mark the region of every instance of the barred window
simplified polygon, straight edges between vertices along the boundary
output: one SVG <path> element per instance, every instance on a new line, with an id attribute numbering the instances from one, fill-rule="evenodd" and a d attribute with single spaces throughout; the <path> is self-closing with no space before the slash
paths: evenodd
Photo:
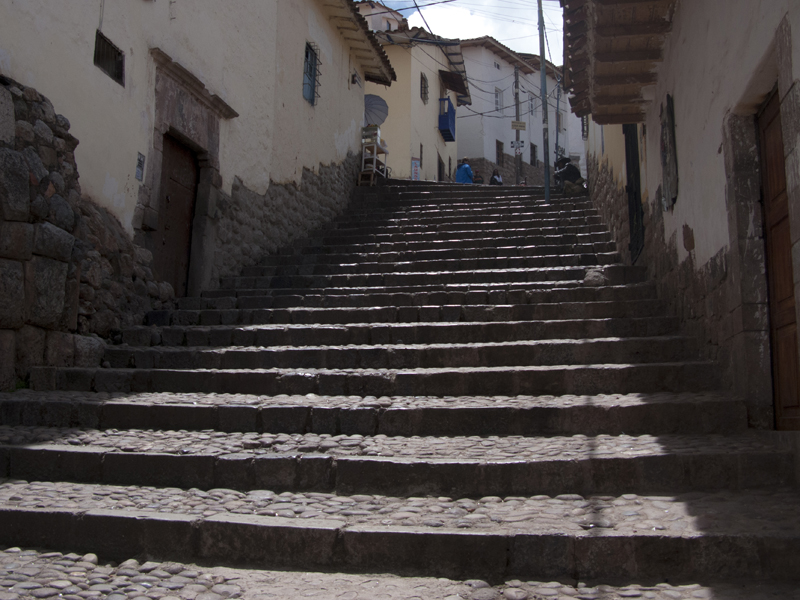
<path id="1" fill-rule="evenodd" d="M 115 81 L 124 87 L 124 53 L 112 43 L 98 30 L 96 33 L 94 56 L 94 64 L 108 75 Z"/>
<path id="2" fill-rule="evenodd" d="M 307 43 L 305 47 L 303 82 L 303 96 L 312 106 L 316 104 L 319 97 L 319 68 L 320 62 L 318 49 L 312 43 Z"/>
<path id="3" fill-rule="evenodd" d="M 503 96 L 503 92 L 500 88 L 495 88 L 495 109 L 500 115 L 504 114 Z"/>
<path id="4" fill-rule="evenodd" d="M 428 80 L 425 74 L 421 72 L 420 85 L 420 96 L 424 104 L 427 104 L 429 99 L 429 85 Z"/>

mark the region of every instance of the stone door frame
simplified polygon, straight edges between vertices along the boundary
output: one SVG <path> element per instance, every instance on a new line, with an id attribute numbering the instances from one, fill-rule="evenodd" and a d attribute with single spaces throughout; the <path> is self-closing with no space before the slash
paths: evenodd
<path id="1" fill-rule="evenodd" d="M 755 97 L 767 98 L 774 88 L 774 79 L 767 89 L 748 89 L 747 108 L 741 114 L 729 113 L 723 125 L 724 140 L 723 144 L 727 182 L 726 199 L 729 226 L 730 262 L 728 266 L 731 325 L 731 342 L 723 359 L 728 363 L 726 371 L 732 379 L 731 388 L 737 390 L 747 400 L 750 425 L 761 428 L 775 428 L 769 319 L 763 215 L 761 201 L 761 169 L 756 115 L 758 102 L 753 102 Z M 777 85 L 781 108 L 790 220 L 795 297 L 800 298 L 800 177 L 789 175 L 800 172 L 800 80 L 793 79 L 792 58 L 792 33 L 788 17 L 784 17 L 776 33 L 773 65 L 777 67 L 778 78 Z M 796 311 L 800 321 L 800 303 L 796 303 Z"/>
<path id="2" fill-rule="evenodd" d="M 152 48 L 150 53 L 155 65 L 155 111 L 153 141 L 147 161 L 149 167 L 144 185 L 140 186 L 138 200 L 133 222 L 136 243 L 153 252 L 156 242 L 154 234 L 158 227 L 158 222 L 164 135 L 170 135 L 192 150 L 198 157 L 199 178 L 192 229 L 187 296 L 197 296 L 209 285 L 213 266 L 217 216 L 217 202 L 222 185 L 219 163 L 219 119 L 232 119 L 239 115 L 217 95 L 212 94 L 200 80 L 158 48 Z"/>

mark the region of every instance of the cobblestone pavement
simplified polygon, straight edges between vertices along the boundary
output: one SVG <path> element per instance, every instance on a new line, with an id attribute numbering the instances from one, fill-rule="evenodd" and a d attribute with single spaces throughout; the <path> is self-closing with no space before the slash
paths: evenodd
<path id="1" fill-rule="evenodd" d="M 730 582 L 705 586 L 697 584 L 673 585 L 666 583 L 617 587 L 602 584 L 526 581 L 512 580 L 493 587 L 481 580 L 458 581 L 431 578 L 268 571 L 205 567 L 168 562 L 126 560 L 120 564 L 100 562 L 95 554 L 67 554 L 10 548 L 0 552 L 0 600 L 54 599 L 58 600 L 224 600 L 228 598 L 248 600 L 287 600 L 311 598 L 315 600 L 611 600 L 642 597 L 648 600 L 703 600 L 716 598 L 722 600 L 798 600 L 800 592 L 796 585 L 752 582 Z"/>
<path id="2" fill-rule="evenodd" d="M 322 453 L 337 456 L 366 456 L 431 458 L 486 461 L 512 459 L 531 461 L 621 457 L 626 458 L 670 454 L 760 452 L 774 452 L 775 445 L 759 433 L 744 433 L 734 436 L 700 434 L 696 435 L 609 435 L 587 436 L 583 435 L 546 437 L 500 436 L 421 437 L 314 434 L 227 433 L 213 430 L 194 431 L 170 430 L 110 429 L 106 430 L 20 426 L 0 426 L 0 445 L 53 444 L 103 448 L 110 451 L 210 455 L 216 456 L 250 451 L 253 455 L 299 453 Z"/>
<path id="3" fill-rule="evenodd" d="M 567 494 L 551 497 L 547 495 L 451 499 L 444 497 L 394 497 L 378 495 L 339 496 L 331 493 L 299 493 L 258 490 L 245 493 L 228 489 L 209 490 L 82 484 L 0 480 L 0 505 L 28 508 L 70 509 L 80 511 L 99 509 L 152 511 L 169 514 L 186 514 L 208 517 L 221 513 L 252 514 L 290 518 L 340 520 L 343 526 L 362 524 L 371 525 L 490 529 L 494 532 L 519 531 L 541 533 L 555 532 L 577 534 L 599 530 L 625 534 L 686 536 L 711 534 L 792 536 L 800 533 L 800 493 L 792 490 L 706 493 L 691 493 L 674 496 L 642 496 L 627 494 L 619 497 Z"/>
<path id="4" fill-rule="evenodd" d="M 187 392 L 183 393 L 126 393 L 45 391 L 21 390 L 12 394 L 0 392 L 0 401 L 22 399 L 73 402 L 123 402 L 135 404 L 170 404 L 216 406 L 247 405 L 252 406 L 304 406 L 342 408 L 371 407 L 387 409 L 392 408 L 483 408 L 512 407 L 521 409 L 528 408 L 565 408 L 579 406 L 607 407 L 644 405 L 657 402 L 669 402 L 691 404 L 703 401 L 728 401 L 728 396 L 712 392 L 612 394 L 589 395 L 535 396 L 450 396 L 440 397 L 418 396 L 411 397 L 393 396 L 322 396 L 314 394 L 302 395 L 270 395 L 224 394 Z"/>

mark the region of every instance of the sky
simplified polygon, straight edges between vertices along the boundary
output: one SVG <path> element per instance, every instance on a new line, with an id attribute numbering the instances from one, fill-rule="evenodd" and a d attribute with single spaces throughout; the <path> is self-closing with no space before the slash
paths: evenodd
<path id="1" fill-rule="evenodd" d="M 519 52 L 539 54 L 538 18 L 537 0 L 415 0 L 433 33 L 442 37 L 466 39 L 490 35 L 513 50 Z M 563 42 L 562 11 L 558 0 L 544 0 L 543 5 L 546 36 L 549 48 L 545 50 L 548 60 L 560 66 L 563 61 Z M 383 4 L 401 12 L 409 21 L 410 26 L 428 28 L 411 0 L 385 0 Z"/>

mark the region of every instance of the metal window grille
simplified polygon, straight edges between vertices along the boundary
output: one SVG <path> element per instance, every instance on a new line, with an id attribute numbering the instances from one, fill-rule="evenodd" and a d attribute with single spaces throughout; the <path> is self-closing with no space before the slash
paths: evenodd
<path id="1" fill-rule="evenodd" d="M 317 104 L 319 97 L 319 88 L 320 68 L 321 62 L 319 56 L 319 48 L 315 45 L 311 43 L 307 43 L 305 47 L 303 81 L 303 96 L 312 106 Z"/>
<path id="2" fill-rule="evenodd" d="M 420 96 L 423 102 L 423 103 L 427 104 L 429 99 L 429 85 L 428 80 L 425 74 L 421 72 L 420 85 Z"/>
<path id="3" fill-rule="evenodd" d="M 124 87 L 124 53 L 112 43 L 98 30 L 96 33 L 94 56 L 94 64 L 107 74 L 115 81 Z"/>
<path id="4" fill-rule="evenodd" d="M 503 92 L 499 88 L 495 88 L 495 110 L 501 113 L 499 114 L 504 114 L 503 105 Z"/>

